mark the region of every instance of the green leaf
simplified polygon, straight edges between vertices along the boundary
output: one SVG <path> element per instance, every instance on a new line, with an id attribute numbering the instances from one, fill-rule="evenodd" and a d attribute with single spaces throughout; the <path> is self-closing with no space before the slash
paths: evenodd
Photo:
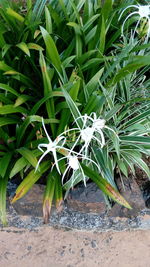
<path id="1" fill-rule="evenodd" d="M 17 124 L 19 121 L 19 117 L 18 119 L 6 117 L 1 117 L 0 120 L 0 127 L 1 127 L 5 125 L 13 124 Z"/>
<path id="2" fill-rule="evenodd" d="M 45 13 L 46 25 L 46 29 L 49 34 L 52 34 L 52 21 L 50 13 L 46 5 L 45 7 Z"/>
<path id="3" fill-rule="evenodd" d="M 4 178 L 8 167 L 10 163 L 12 157 L 12 153 L 10 152 L 8 152 L 1 158 L 0 163 L 0 175 L 3 179 Z"/>
<path id="4" fill-rule="evenodd" d="M 18 131 L 17 138 L 17 145 L 18 147 L 23 137 L 28 126 L 31 122 L 42 122 L 42 117 L 35 115 L 30 115 L 32 116 L 28 116 L 24 121 L 20 127 Z M 45 118 L 44 123 L 59 123 L 59 120 L 55 119 L 46 119 Z"/>
<path id="5" fill-rule="evenodd" d="M 58 109 L 58 105 L 59 105 L 59 108 L 63 107 L 62 108 L 61 115 L 59 126 L 57 130 L 57 135 L 61 134 L 64 131 L 65 127 L 68 123 L 70 119 L 71 114 L 68 114 L 67 109 L 64 107 L 66 106 L 60 106 L 67 103 L 66 102 L 62 102 L 59 104 L 58 103 L 57 107 Z M 78 79 L 72 86 L 69 92 L 70 96 L 71 96 L 72 100 L 76 101 L 78 94 L 80 86 L 80 79 Z"/>
<path id="6" fill-rule="evenodd" d="M 95 26 L 89 31 L 85 37 L 85 44 L 87 45 L 88 43 L 88 45 L 93 41 L 93 37 L 94 38 L 97 31 L 97 25 Z M 94 48 L 96 48 L 95 46 Z"/>
<path id="7" fill-rule="evenodd" d="M 102 55 L 104 51 L 105 47 L 105 39 L 106 33 L 105 24 L 104 17 L 102 14 L 102 21 L 101 26 L 100 39 L 99 50 L 101 54 Z"/>
<path id="8" fill-rule="evenodd" d="M 77 121 L 76 122 L 76 123 L 81 130 L 83 124 L 83 120 L 81 118 L 81 114 L 76 105 L 69 94 L 68 93 L 62 85 L 62 90 L 64 94 L 64 96 L 65 98 L 71 113 L 72 113 L 72 115 L 74 119 L 75 120 Z M 78 118 L 78 120 L 76 120 L 76 119 Z"/>
<path id="9" fill-rule="evenodd" d="M 15 95 L 15 96 L 19 96 L 19 93 L 14 89 L 6 84 L 0 83 L 0 89 L 2 89 L 6 91 L 7 93 L 7 91 Z"/>
<path id="10" fill-rule="evenodd" d="M 93 93 L 90 97 L 87 104 L 86 105 L 83 111 L 83 114 L 89 114 L 89 115 L 93 112 L 97 112 L 97 111 L 102 109 L 103 107 L 104 101 L 105 103 L 105 98 L 104 96 L 100 96 L 96 94 Z"/>
<path id="11" fill-rule="evenodd" d="M 4 115 L 8 114 L 19 113 L 27 114 L 28 112 L 25 108 L 21 107 L 15 107 L 12 105 L 3 105 L 5 106 L 0 106 L 0 115 Z"/>
<path id="12" fill-rule="evenodd" d="M 146 144 L 150 144 L 150 137 L 146 136 L 148 137 L 140 136 L 119 136 L 119 137 L 121 141 L 130 142 L 137 143 Z"/>
<path id="13" fill-rule="evenodd" d="M 113 108 L 109 109 L 111 110 L 107 112 L 105 116 L 105 120 L 107 121 L 111 119 L 112 117 L 113 119 L 113 116 L 117 114 L 120 110 L 122 107 L 122 105 L 120 104 L 116 104 Z"/>
<path id="14" fill-rule="evenodd" d="M 81 30 L 80 24 L 79 26 L 78 24 L 74 22 L 70 22 L 68 23 L 67 24 L 67 25 L 73 27 L 75 31 L 75 33 L 81 35 L 82 31 Z"/>
<path id="15" fill-rule="evenodd" d="M 107 165 L 107 160 L 105 160 L 104 154 L 104 150 L 100 149 L 101 148 L 96 149 L 95 147 L 92 147 L 92 151 L 95 159 L 100 168 L 104 174 L 104 178 L 114 187 L 116 187 L 116 185 L 114 181 L 114 178 L 110 170 Z"/>
<path id="16" fill-rule="evenodd" d="M 88 167 L 86 166 L 82 163 L 80 163 L 85 174 L 87 176 L 93 180 L 102 191 L 105 194 L 109 197 L 111 198 L 118 203 L 129 209 L 131 209 L 131 207 L 127 201 L 121 196 L 119 192 L 115 189 L 105 180 L 97 173 Z"/>
<path id="17" fill-rule="evenodd" d="M 8 179 L 6 178 L 4 178 L 4 179 L 0 177 L 0 218 L 3 225 L 6 225 L 7 224 L 6 213 L 6 197 L 7 183 Z"/>
<path id="18" fill-rule="evenodd" d="M 34 89 L 35 85 L 32 80 L 23 74 L 13 69 L 11 68 L 13 67 L 8 66 L 4 61 L 0 61 L 0 70 L 5 71 L 3 74 L 6 75 L 13 75 L 12 78 L 18 80 L 22 82 L 28 86 L 29 86 L 30 89 L 31 85 Z"/>
<path id="19" fill-rule="evenodd" d="M 104 17 L 105 22 L 107 20 L 112 9 L 112 7 L 113 1 L 111 0 L 105 0 L 102 8 L 102 14 Z"/>
<path id="20" fill-rule="evenodd" d="M 128 178 L 128 169 L 126 165 L 125 164 L 124 160 L 122 159 L 119 160 L 117 157 L 116 161 L 117 160 L 118 167 L 124 175 Z"/>
<path id="21" fill-rule="evenodd" d="M 13 9 L 9 7 L 9 8 L 6 9 L 7 14 L 12 17 L 19 21 L 19 22 L 23 23 L 24 21 L 24 17 L 19 14 L 13 10 Z"/>
<path id="22" fill-rule="evenodd" d="M 23 157 L 22 157 L 18 159 L 12 169 L 10 173 L 9 178 L 11 178 L 21 171 L 22 170 L 28 165 L 28 160 L 27 160 Z"/>
<path id="23" fill-rule="evenodd" d="M 70 90 L 69 93 L 71 97 L 73 100 L 74 101 L 78 100 L 77 99 L 78 94 L 80 87 L 80 79 L 78 79 L 73 85 Z"/>
<path id="24" fill-rule="evenodd" d="M 129 156 L 132 162 L 134 162 L 137 166 L 138 164 L 138 167 L 144 171 L 147 175 L 150 180 L 150 170 L 146 163 L 142 160 L 138 154 L 136 156 L 136 151 L 130 151 L 130 155 Z"/>
<path id="25" fill-rule="evenodd" d="M 116 83 L 120 81 L 124 78 L 131 73 L 132 73 L 137 70 L 147 65 L 150 65 L 150 56 L 145 55 L 147 56 L 143 56 L 135 57 L 132 62 L 132 63 L 127 64 L 126 66 L 119 70 L 117 74 L 114 77 L 109 83 L 109 85 L 113 85 L 112 86 L 116 84 Z"/>
<path id="26" fill-rule="evenodd" d="M 52 92 L 52 87 L 50 78 L 48 74 L 48 72 L 45 60 L 42 52 L 40 50 L 40 58 L 39 60 L 42 73 L 44 88 L 44 95 L 45 97 L 48 93 Z M 46 101 L 46 107 L 48 116 L 51 120 L 51 118 L 55 118 L 55 111 L 53 98 L 50 98 L 52 99 Z M 53 135 L 54 135 L 55 128 L 53 124 L 52 123 L 51 127 Z"/>
<path id="27" fill-rule="evenodd" d="M 62 186 L 61 181 L 61 176 L 57 173 L 59 172 L 56 172 L 55 179 L 55 196 L 56 208 L 58 212 L 62 210 L 63 196 Z"/>
<path id="28" fill-rule="evenodd" d="M 91 79 L 86 85 L 85 87 L 88 94 L 88 98 L 89 98 L 94 90 L 95 90 L 99 83 L 99 80 L 102 74 L 103 74 L 104 68 L 103 68 L 99 70 Z"/>
<path id="29" fill-rule="evenodd" d="M 30 57 L 30 52 L 28 47 L 26 43 L 22 42 L 16 45 L 16 46 L 21 49 L 24 53 Z"/>
<path id="30" fill-rule="evenodd" d="M 88 21 L 87 21 L 83 27 L 83 32 L 86 32 L 91 25 L 92 27 L 92 25 L 96 19 L 100 16 L 100 14 L 96 14 L 96 15 L 91 16 Z"/>
<path id="31" fill-rule="evenodd" d="M 61 25 L 62 20 L 59 14 L 58 13 L 57 11 L 56 13 L 55 7 L 54 9 L 50 3 L 48 6 L 48 10 L 49 9 L 52 19 L 53 17 L 54 22 L 59 29 L 60 23 Z"/>
<path id="32" fill-rule="evenodd" d="M 3 44 L 2 53 L 2 58 L 6 55 L 7 51 L 13 46 L 9 44 L 5 44 L 4 46 Z"/>
<path id="33" fill-rule="evenodd" d="M 70 66 L 70 62 L 77 56 L 75 55 L 68 57 L 62 62 L 62 67 L 63 65 L 64 69 Z"/>
<path id="34" fill-rule="evenodd" d="M 41 99 L 35 104 L 30 112 L 30 115 L 34 115 L 36 114 L 38 110 L 41 106 L 42 105 L 49 99 L 53 97 L 64 97 L 63 93 L 60 91 L 52 91 L 54 92 L 50 92 L 46 94 L 46 96 Z"/>
<path id="35" fill-rule="evenodd" d="M 35 0 L 34 7 L 32 12 L 32 16 L 33 20 L 38 21 L 40 20 L 38 19 L 40 19 L 45 7 L 47 0 L 37 0 L 36 2 Z"/>
<path id="36" fill-rule="evenodd" d="M 0 61 L 0 70 L 7 71 L 5 72 L 12 70 L 14 70 L 3 61 Z"/>
<path id="37" fill-rule="evenodd" d="M 36 168 L 37 162 L 38 162 L 35 156 L 32 151 L 24 147 L 22 147 L 16 150 L 31 164 L 34 168 Z"/>
<path id="38" fill-rule="evenodd" d="M 84 65 L 83 64 L 81 68 L 83 72 L 84 71 L 85 71 L 89 69 L 91 70 L 92 68 L 96 68 L 94 67 L 101 65 L 99 64 L 105 61 L 105 59 L 103 58 L 93 58 L 87 61 L 86 62 Z"/>
<path id="39" fill-rule="evenodd" d="M 30 101 L 34 99 L 30 96 L 28 95 L 20 95 L 16 100 L 14 106 L 15 107 L 19 106 L 26 102 L 28 99 Z"/>
<path id="40" fill-rule="evenodd" d="M 41 32 L 45 43 L 48 57 L 51 61 L 52 63 L 58 71 L 60 73 L 62 73 L 61 63 L 59 55 L 55 44 L 52 38 L 46 30 L 42 27 L 40 27 Z"/>
<path id="41" fill-rule="evenodd" d="M 130 125 L 134 124 L 138 122 L 141 122 L 147 118 L 150 114 L 150 108 L 144 112 L 143 111 L 140 115 L 136 116 L 135 116 L 131 119 L 127 121 L 122 125 L 123 127 L 126 126 L 126 127 Z"/>
<path id="42" fill-rule="evenodd" d="M 47 184 L 45 190 L 43 202 L 43 213 L 44 223 L 48 223 L 48 221 L 50 214 L 52 203 L 53 200 L 55 187 L 56 173 L 54 172 L 57 172 L 53 169 L 52 173 L 51 171 L 47 178 Z"/>
<path id="43" fill-rule="evenodd" d="M 27 45 L 28 49 L 33 49 L 38 51 L 42 51 L 45 49 L 43 48 L 39 45 L 35 43 L 28 43 Z"/>
<path id="44" fill-rule="evenodd" d="M 35 171 L 35 170 L 30 171 L 30 172 L 24 179 L 18 187 L 15 194 L 14 198 L 12 199 L 12 203 L 13 203 L 23 197 L 31 188 L 37 181 L 42 175 L 42 174 L 48 170 L 50 166 L 50 162 L 48 161 L 43 162 L 40 166 L 40 170 L 36 172 Z"/>
<path id="45" fill-rule="evenodd" d="M 63 11 L 67 21 L 68 20 L 69 20 L 67 7 L 65 7 L 65 5 L 64 0 L 58 0 L 62 10 Z"/>

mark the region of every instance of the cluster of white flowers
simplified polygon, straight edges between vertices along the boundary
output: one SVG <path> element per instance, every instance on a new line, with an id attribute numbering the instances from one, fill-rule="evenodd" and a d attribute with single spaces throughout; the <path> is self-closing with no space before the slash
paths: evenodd
<path id="1" fill-rule="evenodd" d="M 143 19 L 146 19 L 146 24 L 147 30 L 146 37 L 145 41 L 147 41 L 149 37 L 150 33 L 150 5 L 141 5 L 137 4 L 139 5 L 130 5 L 128 6 L 124 9 L 123 10 L 120 15 L 119 20 L 120 20 L 124 12 L 129 8 L 133 8 L 136 10 L 132 12 L 127 16 L 122 25 L 122 34 L 124 37 L 124 27 L 127 20 L 134 15 L 139 15 L 139 18 L 134 29 L 133 36 L 134 39 L 135 33 L 140 23 Z"/>
<path id="2" fill-rule="evenodd" d="M 111 128 L 106 125 L 106 120 L 99 118 L 97 118 L 96 113 L 93 113 L 89 116 L 86 114 L 76 119 L 75 122 L 76 122 L 80 119 L 82 120 L 83 124 L 82 128 L 78 127 L 67 130 L 62 133 L 53 141 L 51 139 L 46 129 L 43 118 L 42 123 L 48 142 L 48 144 L 43 143 L 38 145 L 38 149 L 42 151 L 43 153 L 38 162 L 36 168 L 36 172 L 40 163 L 45 156 L 50 152 L 53 156 L 54 160 L 54 164 L 52 168 L 56 166 L 58 172 L 61 174 L 59 166 L 59 161 L 66 159 L 67 161 L 67 166 L 63 174 L 62 179 L 62 184 L 64 179 L 64 178 L 67 173 L 69 169 L 72 169 L 74 177 L 75 176 L 81 175 L 85 185 L 86 185 L 86 178 L 80 163 L 80 160 L 85 160 L 90 163 L 94 164 L 100 172 L 100 169 L 98 165 L 95 161 L 90 158 L 89 148 L 91 141 L 95 141 L 102 149 L 105 144 L 105 137 L 103 131 L 105 128 L 114 133 L 118 137 L 115 131 Z M 78 136 L 76 140 L 73 144 L 71 148 L 66 147 L 66 134 L 72 131 L 76 131 Z M 56 153 L 61 152 L 61 148 L 67 154 L 59 159 L 58 159 Z M 81 148 L 78 153 L 75 148 L 80 144 Z M 43 148 L 46 149 L 44 152 Z"/>

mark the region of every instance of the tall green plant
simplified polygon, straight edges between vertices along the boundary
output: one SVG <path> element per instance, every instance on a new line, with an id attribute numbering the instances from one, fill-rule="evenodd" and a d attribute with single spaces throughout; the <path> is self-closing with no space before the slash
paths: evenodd
<path id="1" fill-rule="evenodd" d="M 43 202 L 44 221 L 48 222 L 52 200 L 55 199 L 57 209 L 61 207 L 63 190 L 68 190 L 73 186 L 83 180 L 92 179 L 108 197 L 108 202 L 112 199 L 130 208 L 129 204 L 122 198 L 116 188 L 115 179 L 116 170 L 122 176 L 127 176 L 130 169 L 134 174 L 134 165 L 138 165 L 149 175 L 149 170 L 142 158 L 142 154 L 149 155 L 149 95 L 148 91 L 149 85 L 149 45 L 141 45 L 142 40 L 137 38 L 134 42 L 128 38 L 124 44 L 121 35 L 121 25 L 118 20 L 121 10 L 130 3 L 121 3 L 117 7 L 113 1 L 108 0 L 102 5 L 100 1 L 52 1 L 45 7 L 45 2 L 39 0 L 34 3 L 27 1 L 27 12 L 22 12 L 12 5 L 5 2 L 0 10 L 1 27 L 0 32 L 0 114 L 0 138 L 1 142 L 0 149 L 0 166 L 4 166 L 0 171 L 1 175 L 0 179 L 1 187 L 0 209 L 2 221 L 6 223 L 5 212 L 5 202 L 7 181 L 16 175 L 21 176 L 23 180 L 17 189 L 13 202 L 24 195 L 40 177 L 46 176 L 47 184 Z M 105 140 L 104 145 L 101 147 L 96 140 L 92 139 L 85 158 L 79 159 L 81 170 L 74 175 L 69 175 L 69 180 L 65 180 L 68 175 L 68 151 L 73 147 L 76 154 L 83 147 L 83 140 L 78 138 L 83 126 L 83 118 L 94 113 L 97 119 L 104 120 L 105 124 L 102 128 Z M 57 157 L 53 158 L 54 150 L 51 146 L 54 142 L 62 147 L 55 151 Z M 43 160 L 37 171 L 36 167 L 40 156 Z M 42 154 L 49 151 L 49 158 L 44 160 Z M 43 131 L 42 118 L 44 118 L 45 128 L 48 135 Z M 59 137 L 64 131 L 64 139 L 59 141 Z M 92 128 L 92 124 L 87 120 L 86 126 Z M 58 160 L 59 173 L 56 167 L 56 159 Z M 132 20 L 124 29 L 128 26 L 132 29 Z M 68 140 L 63 148 L 63 140 Z M 63 176 L 64 184 L 60 184 Z M 123 13 L 122 19 L 126 17 Z"/>

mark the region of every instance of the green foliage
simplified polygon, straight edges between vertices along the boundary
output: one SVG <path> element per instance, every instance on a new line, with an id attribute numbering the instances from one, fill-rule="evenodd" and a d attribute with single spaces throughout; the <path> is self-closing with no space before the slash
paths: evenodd
<path id="1" fill-rule="evenodd" d="M 128 27 L 126 43 L 121 39 L 121 21 L 118 20 L 120 13 L 127 5 L 136 3 L 133 1 L 119 2 L 117 6 L 112 0 L 106 0 L 104 5 L 99 1 L 78 0 L 74 1 L 58 0 L 49 1 L 47 5 L 45 0 L 27 1 L 27 7 L 13 4 L 12 1 L 0 0 L 0 9 L 0 186 L 0 214 L 2 222 L 6 223 L 5 205 L 6 193 L 6 188 L 8 180 L 20 175 L 23 179 L 16 192 L 13 202 L 24 195 L 40 177 L 45 176 L 47 183 L 43 204 L 44 220 L 47 222 L 53 197 L 58 207 L 62 201 L 62 190 L 68 190 L 83 179 L 80 175 L 75 181 L 71 175 L 62 187 L 61 178 L 54 165 L 51 173 L 51 168 L 54 161 L 50 153 L 49 160 L 44 161 L 40 164 L 40 168 L 35 173 L 35 168 L 42 153 L 37 147 L 42 143 L 47 143 L 47 138 L 44 133 L 41 124 L 43 118 L 48 132 L 53 141 L 61 133 L 72 128 L 72 125 L 82 128 L 83 122 L 80 118 L 73 124 L 75 119 L 85 114 L 89 115 L 94 111 L 100 119 L 105 119 L 107 125 L 117 133 L 119 140 L 114 133 L 104 129 L 106 144 L 101 148 L 93 141 L 91 145 L 90 156 L 99 166 L 99 172 L 92 163 L 89 170 L 86 160 L 82 163 L 86 178 L 92 179 L 108 197 L 129 208 L 129 204 L 120 196 L 117 190 L 114 179 L 116 171 L 121 175 L 128 177 L 129 169 L 134 173 L 134 165 L 139 166 L 150 177 L 149 169 L 142 158 L 144 153 L 147 157 L 150 153 L 150 125 L 149 121 L 150 113 L 149 74 L 150 62 L 149 58 L 150 44 L 142 44 L 142 39 L 131 40 L 129 32 L 134 22 L 132 18 L 125 26 L 125 31 Z M 66 137 L 69 141 L 68 149 L 78 136 L 76 131 L 70 133 L 66 131 Z M 62 176 L 66 169 L 65 160 L 59 163 Z M 58 157 L 63 158 L 65 151 L 61 150 Z M 125 19 L 125 13 L 121 19 Z"/>

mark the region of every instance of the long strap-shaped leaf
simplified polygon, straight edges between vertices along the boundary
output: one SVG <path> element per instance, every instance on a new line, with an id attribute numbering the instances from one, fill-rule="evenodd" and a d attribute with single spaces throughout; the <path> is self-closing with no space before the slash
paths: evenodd
<path id="1" fill-rule="evenodd" d="M 54 66 L 60 74 L 62 73 L 61 62 L 57 49 L 57 48 L 52 38 L 48 32 L 42 27 L 40 27 L 43 38 L 46 46 L 47 54 L 48 57 L 51 61 Z"/>
<path id="2" fill-rule="evenodd" d="M 86 166 L 82 163 L 80 163 L 86 176 L 87 176 L 93 180 L 102 191 L 105 194 L 121 205 L 129 209 L 131 209 L 131 207 L 127 201 L 121 196 L 119 192 L 115 189 L 104 179 L 97 173 Z"/>
<path id="3" fill-rule="evenodd" d="M 62 90 L 64 94 L 64 96 L 65 98 L 71 113 L 72 113 L 72 115 L 74 119 L 75 120 L 76 120 L 76 123 L 80 129 L 82 128 L 83 124 L 83 120 L 81 118 L 81 114 L 78 108 L 77 107 L 77 106 L 63 86 L 62 85 Z M 75 119 L 79 118 L 78 120 Z"/>
<path id="4" fill-rule="evenodd" d="M 47 96 L 48 93 L 52 92 L 52 87 L 50 77 L 49 77 L 46 64 L 42 51 L 40 53 L 40 60 L 39 60 L 42 73 L 44 88 L 44 96 Z M 46 107 L 48 116 L 51 120 L 52 117 L 54 120 L 55 116 L 55 110 L 53 98 L 52 98 L 46 101 Z M 55 128 L 53 124 L 52 124 L 51 125 L 51 129 L 54 136 Z"/>
<path id="5" fill-rule="evenodd" d="M 6 225 L 7 224 L 6 213 L 6 194 L 7 182 L 7 178 L 1 178 L 0 176 L 0 218 L 3 225 Z"/>
<path id="6" fill-rule="evenodd" d="M 57 171 L 56 168 L 53 168 L 52 173 L 51 171 L 47 178 L 47 183 L 44 195 L 43 204 L 43 213 L 44 223 L 48 223 L 48 221 L 50 214 L 52 203 L 54 198 L 55 198 L 56 206 L 57 210 L 61 212 L 63 199 L 62 189 L 61 180 L 60 176 Z"/>
<path id="7" fill-rule="evenodd" d="M 36 173 L 34 169 L 26 176 L 22 182 L 18 187 L 16 191 L 16 193 L 13 199 L 12 198 L 12 203 L 13 203 L 23 197 L 31 188 L 42 175 L 43 173 L 47 171 L 50 166 L 50 162 L 48 161 L 43 162 L 40 166 L 40 171 L 36 171 Z"/>
<path id="8" fill-rule="evenodd" d="M 17 146 L 18 148 L 23 137 L 28 126 L 31 122 L 42 122 L 42 117 L 41 117 L 37 115 L 33 115 L 29 116 L 26 118 L 21 126 L 18 131 L 17 138 Z M 44 120 L 44 123 L 59 123 L 59 120 L 55 119 L 48 119 Z"/>

